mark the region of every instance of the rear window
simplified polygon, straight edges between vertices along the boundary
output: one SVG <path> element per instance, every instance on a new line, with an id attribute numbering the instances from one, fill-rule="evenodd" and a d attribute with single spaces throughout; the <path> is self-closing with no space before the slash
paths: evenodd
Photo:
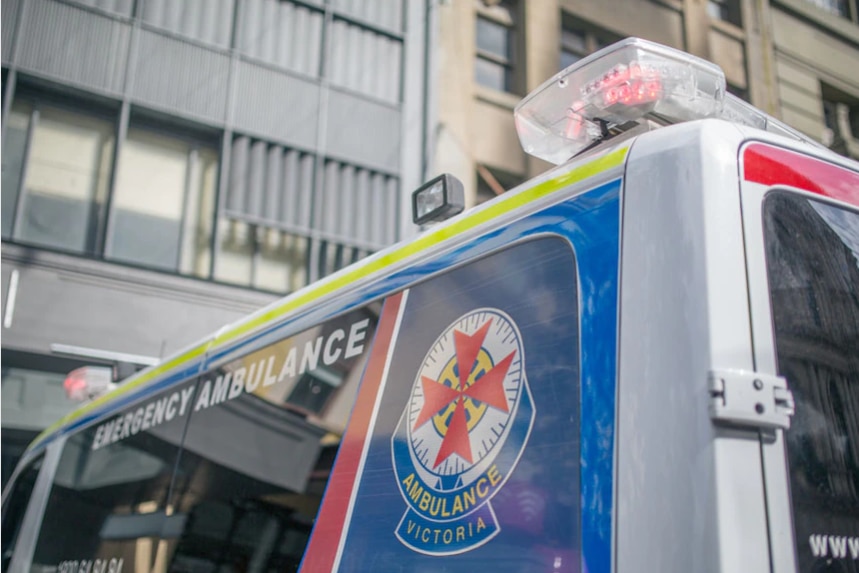
<path id="1" fill-rule="evenodd" d="M 799 568 L 801 572 L 856 572 L 859 555 L 859 213 L 785 192 L 777 192 L 768 196 L 764 205 L 764 221 L 768 275 L 779 373 L 787 379 L 796 401 L 796 412 L 787 435 L 787 450 Z"/>

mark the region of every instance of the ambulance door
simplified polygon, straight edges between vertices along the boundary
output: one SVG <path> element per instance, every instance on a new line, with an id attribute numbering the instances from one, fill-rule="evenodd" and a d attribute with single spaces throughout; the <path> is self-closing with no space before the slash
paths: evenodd
<path id="1" fill-rule="evenodd" d="M 789 428 L 761 430 L 761 437 L 773 572 L 859 572 L 859 208 L 859 173 L 789 150 L 754 142 L 741 150 L 742 199 L 756 368 L 768 397 L 759 406 L 789 422 Z"/>

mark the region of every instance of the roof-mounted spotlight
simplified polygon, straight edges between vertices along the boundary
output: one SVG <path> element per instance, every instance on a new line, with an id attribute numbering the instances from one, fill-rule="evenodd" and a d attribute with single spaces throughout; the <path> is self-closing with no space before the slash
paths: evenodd
<path id="1" fill-rule="evenodd" d="M 418 225 L 430 222 L 442 221 L 459 213 L 464 209 L 464 190 L 462 182 L 450 174 L 444 174 L 426 183 L 412 193 L 412 204 L 413 222 Z"/>

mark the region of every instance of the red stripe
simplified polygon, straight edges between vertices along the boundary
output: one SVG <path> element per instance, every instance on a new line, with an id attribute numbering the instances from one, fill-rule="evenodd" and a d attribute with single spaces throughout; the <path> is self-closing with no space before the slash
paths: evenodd
<path id="1" fill-rule="evenodd" d="M 346 432 L 341 442 L 336 462 L 324 496 L 300 570 L 310 572 L 332 571 L 357 475 L 362 453 L 370 430 L 370 423 L 380 386 L 402 298 L 402 292 L 386 298 L 371 353 Z"/>
<path id="2" fill-rule="evenodd" d="M 755 143 L 746 147 L 743 153 L 743 173 L 746 180 L 770 186 L 777 185 L 790 186 L 845 202 L 859 207 L 859 173 L 803 154 L 772 146 L 759 143 Z"/>

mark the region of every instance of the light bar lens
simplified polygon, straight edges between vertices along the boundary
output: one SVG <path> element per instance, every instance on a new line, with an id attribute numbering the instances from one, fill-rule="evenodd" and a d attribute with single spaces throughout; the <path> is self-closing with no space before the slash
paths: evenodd
<path id="1" fill-rule="evenodd" d="M 718 66 L 682 52 L 636 38 L 631 38 L 620 42 L 576 63 L 553 77 L 524 99 L 515 109 L 515 119 L 521 142 L 526 152 L 556 164 L 562 163 L 601 137 L 609 129 L 639 120 L 649 114 L 669 123 L 718 115 L 725 91 L 725 76 Z"/>
<path id="2" fill-rule="evenodd" d="M 787 136 L 818 147 L 820 144 L 727 92 L 724 73 L 718 66 L 684 52 L 636 38 L 630 38 L 608 47 L 578 62 L 557 74 L 521 101 L 514 112 L 516 126 L 524 151 L 554 164 L 561 164 L 614 131 L 625 131 L 647 120 L 654 120 L 661 125 L 707 118 L 717 118 Z"/>

